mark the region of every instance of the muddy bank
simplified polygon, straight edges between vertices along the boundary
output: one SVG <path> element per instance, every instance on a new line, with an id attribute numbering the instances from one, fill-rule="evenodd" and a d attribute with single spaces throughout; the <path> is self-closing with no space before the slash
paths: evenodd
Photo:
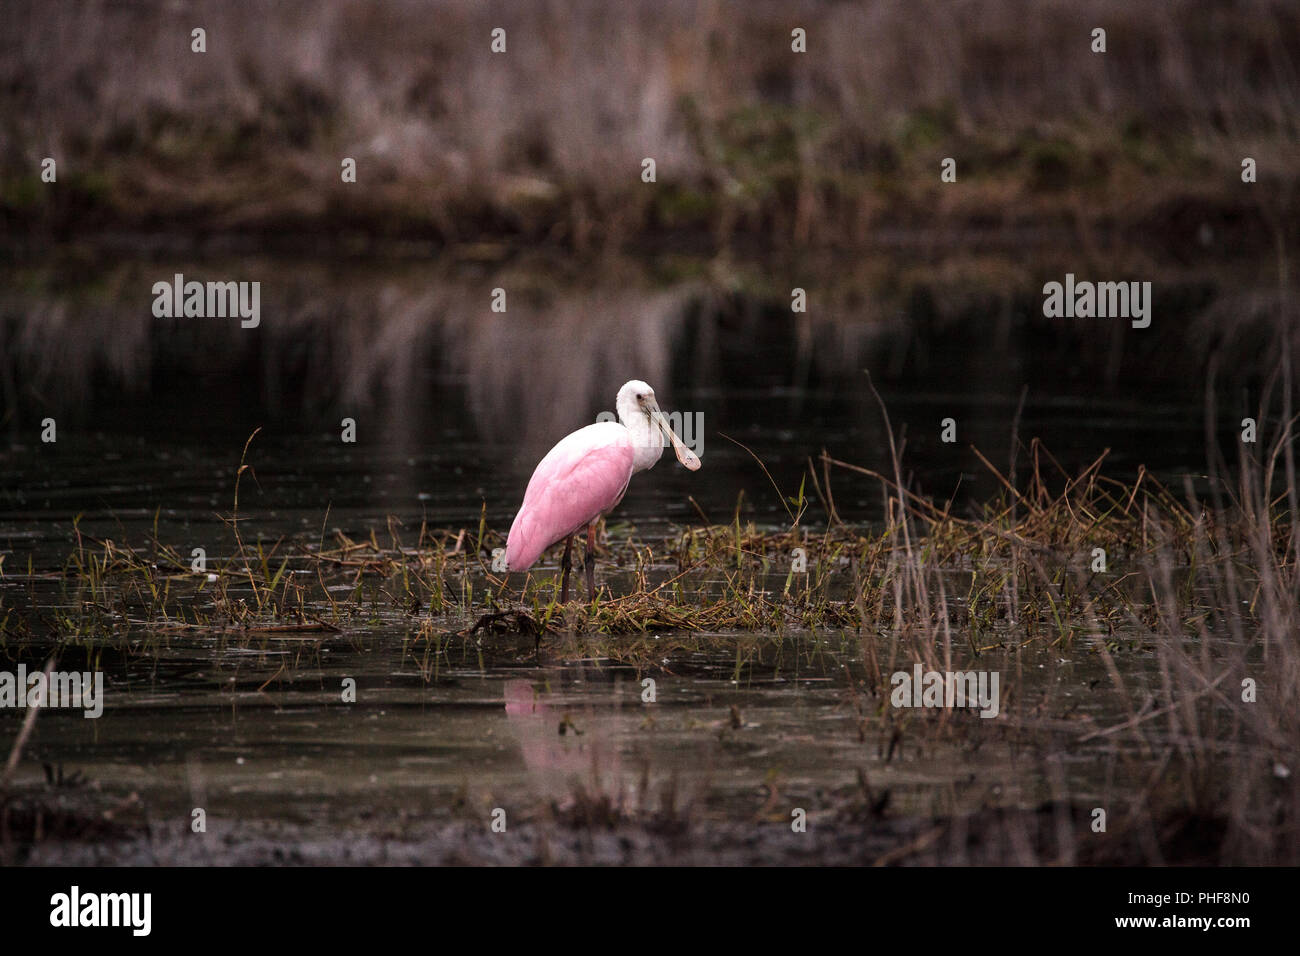
<path id="1" fill-rule="evenodd" d="M 872 814 L 810 817 L 804 833 L 781 821 L 695 822 L 676 818 L 580 820 L 594 809 L 548 808 L 535 818 L 509 824 L 506 832 L 493 832 L 489 820 L 440 822 L 371 818 L 341 829 L 264 820 L 213 821 L 204 834 L 169 825 L 147 824 L 117 802 L 108 812 L 42 796 L 10 797 L 2 811 L 5 863 L 41 866 L 457 865 L 881 866 L 986 865 L 1215 865 L 1228 823 L 1217 815 L 1173 812 L 1107 833 L 1092 832 L 1090 807 L 1046 803 L 1034 809 L 995 808 L 957 816 L 931 818 Z"/>

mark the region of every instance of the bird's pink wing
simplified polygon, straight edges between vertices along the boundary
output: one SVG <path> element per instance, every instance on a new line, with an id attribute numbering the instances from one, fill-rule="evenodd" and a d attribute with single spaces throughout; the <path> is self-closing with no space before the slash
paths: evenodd
<path id="1" fill-rule="evenodd" d="M 536 468 L 525 493 L 523 504 L 512 525 L 508 538 L 506 560 L 511 571 L 528 569 L 546 548 L 595 520 L 618 503 L 632 474 L 633 450 L 625 429 L 613 423 L 598 423 L 572 433 L 555 446 Z"/>

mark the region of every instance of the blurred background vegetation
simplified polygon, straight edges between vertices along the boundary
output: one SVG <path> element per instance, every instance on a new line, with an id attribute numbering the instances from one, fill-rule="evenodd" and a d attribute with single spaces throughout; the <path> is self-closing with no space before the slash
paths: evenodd
<path id="1" fill-rule="evenodd" d="M 784 250 L 871 245 L 919 227 L 948 242 L 1001 230 L 1062 230 L 1080 245 L 1158 231 L 1177 246 L 1194 246 L 1203 221 L 1224 247 L 1258 249 L 1295 236 L 1300 8 L 1285 2 L 1058 0 L 824 2 L 820 0 L 633 0 L 619 3 L 372 0 L 188 3 L 124 0 L 63 4 L 9 0 L 0 33 L 0 215 L 8 241 L 57 240 L 88 231 L 260 235 L 263 243 L 305 234 L 364 249 L 373 240 L 548 243 L 579 254 L 645 248 Z M 59 159 L 60 189 L 42 189 L 37 173 L 45 155 Z M 1246 155 L 1259 160 L 1260 188 L 1242 189 L 1239 164 Z M 940 184 L 939 164 L 956 157 L 960 189 Z M 340 182 L 341 158 L 358 160 L 358 184 Z M 657 160 L 657 188 L 639 180 L 644 156 Z M 190 52 L 193 27 L 207 30 L 207 53 Z M 490 32 L 507 30 L 507 53 L 490 53 Z M 807 54 L 790 51 L 795 26 L 807 30 Z M 1108 31 L 1105 55 L 1090 51 L 1094 27 Z"/>

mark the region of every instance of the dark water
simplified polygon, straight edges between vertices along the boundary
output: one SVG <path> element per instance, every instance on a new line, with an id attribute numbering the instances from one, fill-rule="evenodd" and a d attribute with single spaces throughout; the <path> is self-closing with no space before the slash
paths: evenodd
<path id="1" fill-rule="evenodd" d="M 703 471 L 692 475 L 668 459 L 634 483 L 619 515 L 637 523 L 730 520 L 743 492 L 742 518 L 785 524 L 782 496 L 793 495 L 820 454 L 892 473 L 884 419 L 868 382 L 877 386 L 902 445 L 904 469 L 917 490 L 943 500 L 983 502 L 1001 487 L 970 448 L 1009 472 L 1014 427 L 1022 445 L 1037 437 L 1068 472 L 1079 470 L 1109 448 L 1108 472 L 1125 479 L 1144 467 L 1174 486 L 1206 470 L 1205 372 L 1212 353 L 1221 368 L 1213 431 L 1228 443 L 1264 369 L 1262 340 L 1219 329 L 1213 350 L 1205 344 L 1209 307 L 1186 304 L 1201 277 L 1175 279 L 1149 330 L 1109 320 L 1045 321 L 1036 284 L 998 285 L 988 302 L 887 290 L 838 293 L 832 308 L 812 296 L 809 314 L 792 314 L 767 284 L 747 293 L 713 280 L 664 281 L 639 273 L 622 285 L 593 287 L 540 274 L 374 266 L 329 272 L 307 265 L 239 261 L 204 264 L 131 263 L 92 270 L 70 285 L 67 270 L 33 268 L 8 272 L 2 303 L 6 447 L 0 448 L 0 532 L 13 567 L 42 536 L 64 545 L 76 514 L 99 534 L 150 524 L 205 545 L 219 510 L 229 510 L 243 442 L 259 427 L 248 457 L 257 479 L 245 484 L 243 502 L 266 537 L 320 528 L 324 519 L 351 533 L 388 514 L 441 527 L 476 524 L 484 506 L 491 527 L 507 528 L 533 465 L 554 441 L 609 409 L 621 382 L 637 376 L 655 385 L 664 409 L 700 417 Z M 262 325 L 243 330 L 236 319 L 154 319 L 149 286 L 179 271 L 193 277 L 262 276 Z M 879 516 L 879 483 L 841 471 L 831 477 L 836 506 L 847 521 Z M 491 288 L 511 289 L 507 314 L 490 312 Z M 1222 277 L 1220 301 L 1242 295 L 1239 277 Z M 345 417 L 356 422 L 356 443 L 340 441 Z M 46 418 L 57 424 L 57 443 L 40 441 Z M 779 496 L 752 456 L 733 442 L 748 446 L 775 478 Z M 954 442 L 940 440 L 947 418 L 955 422 Z"/>
<path id="2" fill-rule="evenodd" d="M 535 657 L 531 643 L 498 638 L 488 647 L 428 648 L 399 627 L 381 626 L 321 641 L 152 635 L 100 660 L 112 687 L 104 719 L 89 721 L 72 712 L 46 713 L 16 780 L 20 785 L 39 786 L 43 764 L 84 775 L 96 793 L 133 797 L 155 833 L 153 840 L 113 857 L 141 862 L 197 862 L 239 858 L 265 844 L 290 847 L 327 833 L 324 859 L 382 859 L 373 844 L 408 839 L 422 827 L 462 824 L 485 832 L 494 811 L 516 826 L 570 808 L 577 792 L 604 798 L 629 812 L 688 814 L 696 826 L 789 820 L 793 807 L 823 819 L 861 802 L 859 775 L 900 814 L 962 813 L 990 804 L 1031 807 L 1053 797 L 1107 803 L 1142 782 L 1130 759 L 1144 754 L 1129 738 L 1074 744 L 1045 761 L 1039 754 L 1045 726 L 1058 728 L 1060 739 L 1115 722 L 1114 705 L 1092 691 L 1106 676 L 1093 654 L 1036 651 L 992 661 L 1042 715 L 1030 726 L 958 715 L 946 733 L 908 728 L 895 745 L 877 713 L 881 704 L 844 676 L 862 665 L 855 637 L 837 632 L 785 636 L 742 634 L 705 635 L 696 651 L 673 650 L 653 672 L 655 700 L 646 702 L 642 672 L 585 655 L 582 642 L 562 641 Z M 1158 679 L 1149 657 L 1126 658 L 1127 678 L 1139 694 Z M 85 860 L 87 851 L 54 843 L 38 849 L 33 861 Z M 195 807 L 204 810 L 211 843 L 186 832 Z M 347 677 L 358 682 L 357 702 L 343 703 L 339 689 Z"/>
<path id="3" fill-rule="evenodd" d="M 982 501 L 1000 488 L 969 447 L 1009 471 L 1012 431 L 1039 440 L 1072 472 L 1110 448 L 1110 473 L 1129 478 L 1144 466 L 1174 488 L 1205 474 L 1204 347 L 1193 333 L 1204 315 L 1170 295 L 1149 340 L 1121 327 L 1044 329 L 1031 283 L 1002 290 L 987 310 L 891 293 L 799 317 L 781 309 L 779 295 L 694 279 L 590 287 L 536 275 L 427 274 L 409 266 L 338 271 L 261 263 L 173 266 L 146 262 L 94 270 L 79 285 L 34 268 L 9 273 L 4 302 L 5 447 L 0 452 L 0 609 L 71 610 L 79 597 L 41 574 L 61 569 L 82 533 L 139 546 L 152 531 L 184 554 L 199 546 L 219 560 L 233 549 L 227 525 L 242 448 L 256 428 L 239 491 L 245 539 L 313 541 L 336 528 L 360 538 L 395 516 L 413 540 L 421 523 L 438 528 L 507 529 L 534 463 L 551 443 L 610 407 L 619 384 L 635 376 L 652 383 L 665 410 L 703 414 L 702 471 L 691 474 L 667 457 L 635 481 L 608 530 L 649 534 L 707 520 L 789 524 L 779 494 L 741 442 L 763 461 L 783 495 L 792 495 L 820 453 L 889 473 L 888 435 L 867 374 L 885 401 L 914 488 L 959 504 Z M 43 716 L 15 779 L 35 786 L 43 763 L 77 769 L 107 793 L 137 793 L 154 821 L 175 826 L 200 805 L 216 820 L 366 828 L 368 819 L 484 818 L 496 806 L 527 812 L 583 786 L 634 801 L 670 782 L 714 819 L 752 819 L 780 786 L 779 813 L 792 801 L 824 808 L 853 788 L 859 771 L 895 790 L 897 805 L 918 812 L 968 807 L 990 797 L 1024 806 L 1061 792 L 1090 798 L 1121 784 L 1108 764 L 1123 747 L 1111 738 L 1067 751 L 1059 778 L 1014 763 L 1016 730 L 1003 727 L 973 748 L 967 736 L 889 754 L 877 701 L 861 699 L 862 650 L 855 636 L 832 632 L 707 635 L 687 651 L 676 645 L 656 664 L 657 703 L 641 701 L 643 671 L 617 665 L 571 640 L 536 652 L 530 639 L 501 636 L 432 651 L 401 618 L 381 617 L 338 634 L 302 639 L 136 630 L 116 641 L 65 648 L 65 662 L 83 657 L 107 671 L 110 697 L 101 721 L 61 712 Z M 1106 671 L 1082 648 L 1029 650 L 1000 661 L 1052 720 L 1115 722 L 1124 710 L 1091 694 Z M 246 331 L 230 320 L 164 320 L 149 315 L 149 283 L 174 272 L 265 277 L 262 326 Z M 868 522 L 880 517 L 880 484 L 840 471 L 831 480 L 840 517 Z M 1240 364 L 1211 430 L 1229 437 L 1257 370 Z M 1133 655 L 1129 689 L 1137 700 L 1151 677 L 1149 659 Z M 501 282 L 516 288 L 505 316 L 488 310 L 489 291 Z M 14 739 L 20 716 L 2 713 L 0 742 Z M 358 681 L 357 703 L 341 702 L 343 678 Z M 342 418 L 356 420 L 357 442 L 340 441 Z M 40 441 L 44 418 L 56 419 L 57 442 Z M 941 421 L 955 419 L 957 442 L 940 441 Z M 815 501 L 804 524 L 819 526 L 826 513 Z"/>

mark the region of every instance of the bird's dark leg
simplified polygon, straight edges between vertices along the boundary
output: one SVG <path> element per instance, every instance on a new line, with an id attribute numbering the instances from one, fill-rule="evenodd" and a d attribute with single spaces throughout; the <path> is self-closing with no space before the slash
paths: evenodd
<path id="1" fill-rule="evenodd" d="M 563 604 L 567 603 L 569 576 L 571 565 L 571 552 L 573 539 L 573 535 L 569 535 L 566 539 L 566 544 L 561 563 L 562 574 L 561 593 L 560 603 Z"/>
<path id="2" fill-rule="evenodd" d="M 584 567 L 586 580 L 590 601 L 594 602 L 595 598 L 594 570 L 595 564 L 595 524 L 593 523 L 587 528 L 587 545 L 584 558 Z"/>

